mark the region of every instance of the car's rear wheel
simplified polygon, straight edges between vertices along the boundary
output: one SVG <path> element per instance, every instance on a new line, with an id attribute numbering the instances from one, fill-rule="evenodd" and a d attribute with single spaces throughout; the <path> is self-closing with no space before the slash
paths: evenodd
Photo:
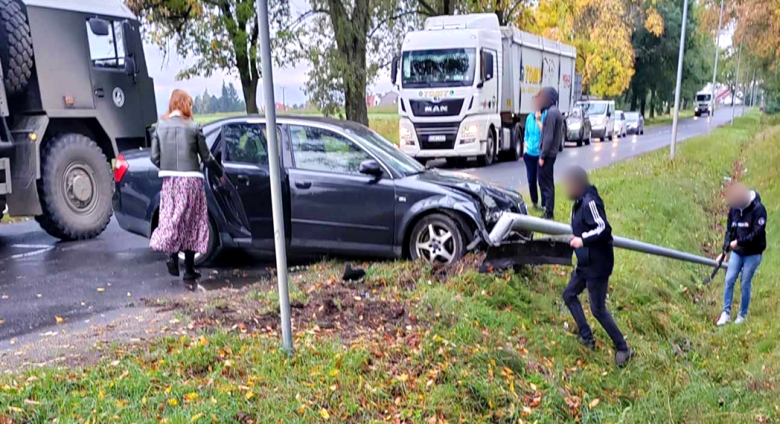
<path id="1" fill-rule="evenodd" d="M 409 239 L 409 251 L 413 260 L 421 259 L 433 264 L 450 264 L 461 258 L 464 253 L 464 236 L 459 226 L 450 216 L 440 213 L 435 213 L 424 217 L 414 226 Z"/>
<path id="2" fill-rule="evenodd" d="M 204 253 L 195 253 L 195 266 L 198 267 L 205 265 L 214 260 L 219 255 L 219 246 L 218 233 L 212 219 L 209 219 L 208 228 L 209 232 L 208 236 L 207 251 Z M 179 253 L 179 260 L 184 261 L 184 253 L 183 252 Z"/>

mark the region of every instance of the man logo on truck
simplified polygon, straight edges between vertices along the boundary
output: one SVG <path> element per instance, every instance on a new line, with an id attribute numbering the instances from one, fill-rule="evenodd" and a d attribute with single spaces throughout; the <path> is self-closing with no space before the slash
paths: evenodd
<path id="1" fill-rule="evenodd" d="M 425 114 L 440 114 L 447 113 L 448 111 L 448 106 L 446 105 L 427 105 L 424 109 Z"/>

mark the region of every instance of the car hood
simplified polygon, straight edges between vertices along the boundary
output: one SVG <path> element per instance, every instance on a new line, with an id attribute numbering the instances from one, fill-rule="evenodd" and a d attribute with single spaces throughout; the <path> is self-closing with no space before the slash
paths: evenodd
<path id="1" fill-rule="evenodd" d="M 501 212 L 508 211 L 519 213 L 527 213 L 523 198 L 518 192 L 491 184 L 465 173 L 439 170 L 429 170 L 416 176 L 421 181 L 446 187 L 458 191 L 474 198 L 480 202 L 484 218 L 488 227 L 496 222 Z"/>

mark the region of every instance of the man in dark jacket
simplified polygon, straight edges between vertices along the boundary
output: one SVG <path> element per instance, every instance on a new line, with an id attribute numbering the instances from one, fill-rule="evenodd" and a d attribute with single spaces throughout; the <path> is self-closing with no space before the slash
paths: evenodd
<path id="1" fill-rule="evenodd" d="M 616 350 L 615 361 L 618 366 L 623 367 L 632 356 L 632 352 L 628 346 L 620 330 L 606 307 L 609 278 L 613 270 L 614 262 L 612 230 L 606 216 L 604 204 L 596 188 L 589 183 L 587 172 L 581 167 L 575 166 L 567 169 L 564 179 L 565 190 L 569 198 L 574 201 L 571 219 L 573 234 L 570 244 L 575 250 L 577 265 L 563 294 L 563 298 L 577 325 L 580 343 L 590 348 L 595 348 L 595 340 L 578 297 L 587 287 L 592 313 L 611 338 Z"/>
<path id="2" fill-rule="evenodd" d="M 539 183 L 542 201 L 542 206 L 545 210 L 544 217 L 548 219 L 554 219 L 555 196 L 554 175 L 554 165 L 563 140 L 564 123 L 564 119 L 557 106 L 558 100 L 558 92 L 553 88 L 547 87 L 542 89 L 542 110 L 546 111 L 546 117 L 543 123 L 539 165 Z"/>
<path id="3" fill-rule="evenodd" d="M 730 323 L 734 287 L 737 277 L 741 272 L 741 300 L 740 311 L 735 321 L 736 325 L 746 321 L 751 295 L 752 279 L 762 259 L 762 255 L 766 247 L 766 229 L 767 213 L 759 195 L 741 183 L 736 183 L 728 187 L 726 194 L 726 199 L 730 207 L 723 250 L 725 252 L 731 251 L 726 276 L 723 311 L 717 323 L 718 327 Z M 724 259 L 719 256 L 718 260 Z"/>

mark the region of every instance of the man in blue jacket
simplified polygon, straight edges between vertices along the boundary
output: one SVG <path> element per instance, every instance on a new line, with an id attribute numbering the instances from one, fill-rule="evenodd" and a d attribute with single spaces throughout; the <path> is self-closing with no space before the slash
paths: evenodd
<path id="1" fill-rule="evenodd" d="M 726 275 L 723 310 L 716 325 L 723 326 L 730 322 L 733 293 L 737 277 L 741 272 L 741 298 L 740 311 L 734 323 L 740 324 L 746 321 L 751 297 L 751 289 L 753 276 L 761 262 L 763 253 L 766 248 L 766 236 L 767 212 L 758 193 L 750 189 L 740 182 L 730 185 L 726 192 L 726 200 L 730 207 L 723 250 L 725 252 L 731 251 Z M 718 260 L 724 259 L 719 256 Z"/>
<path id="2" fill-rule="evenodd" d="M 610 337 L 616 350 L 615 363 L 622 368 L 632 356 L 632 352 L 606 306 L 609 279 L 613 270 L 614 260 L 612 230 L 606 215 L 604 204 L 596 188 L 589 183 L 587 172 L 582 167 L 574 166 L 566 170 L 564 178 L 564 187 L 569 198 L 574 201 L 571 218 L 573 234 L 570 244 L 577 257 L 577 265 L 563 294 L 563 298 L 577 325 L 580 343 L 592 349 L 595 349 L 595 340 L 578 297 L 587 287 L 592 313 Z"/>

